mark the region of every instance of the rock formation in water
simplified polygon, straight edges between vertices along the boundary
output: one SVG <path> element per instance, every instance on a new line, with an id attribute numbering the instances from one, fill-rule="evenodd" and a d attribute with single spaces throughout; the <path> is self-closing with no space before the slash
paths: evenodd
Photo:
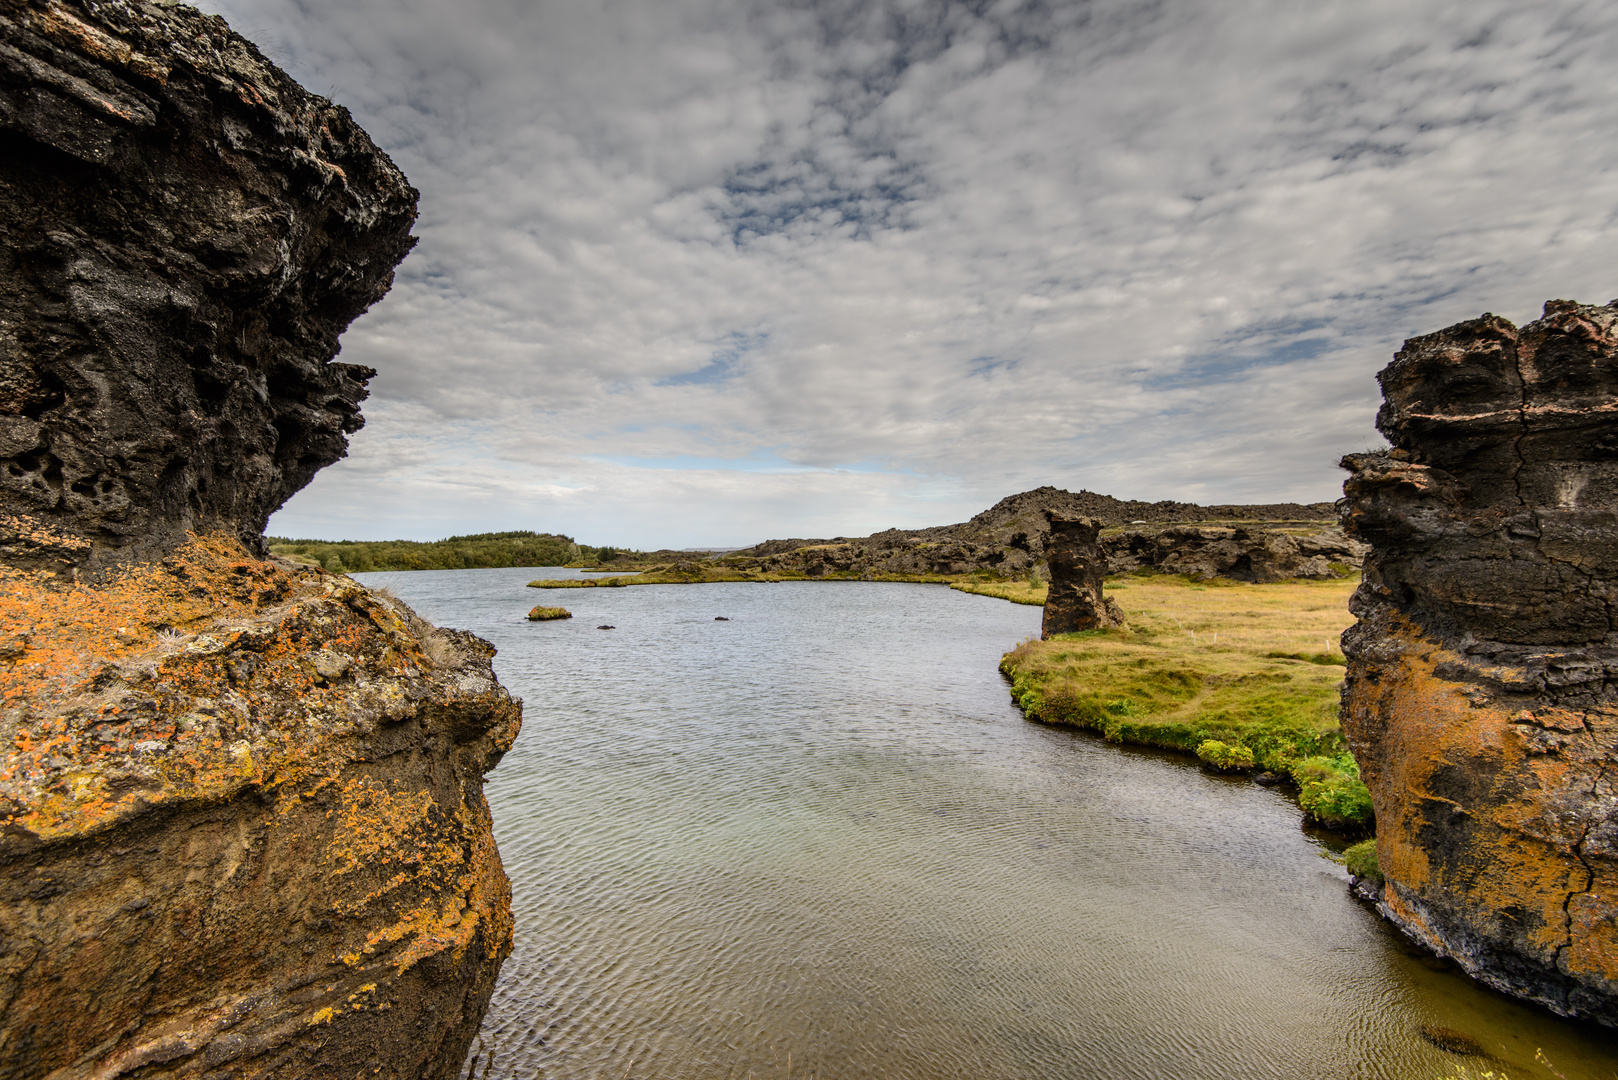
<path id="1" fill-rule="evenodd" d="M 488 644 L 426 625 L 399 601 L 318 569 L 258 559 L 265 518 L 346 446 L 370 370 L 332 362 L 341 330 L 388 288 L 393 267 L 410 248 L 415 192 L 343 110 L 300 89 L 220 21 L 171 2 L 0 0 L 0 206 L 7 243 L 0 272 L 0 1078 L 457 1076 L 511 940 L 509 887 L 494 846 L 481 780 L 516 736 L 521 708 L 494 680 Z"/>
<path id="2" fill-rule="evenodd" d="M 1090 517 L 1068 517 L 1047 511 L 1046 515 L 1049 531 L 1045 547 L 1050 576 L 1046 602 L 1043 611 L 1041 638 L 1057 634 L 1126 626 L 1126 621 L 1116 602 L 1103 596 L 1103 579 L 1106 573 L 1106 563 L 1098 539 L 1102 523 Z"/>
<path id="3" fill-rule="evenodd" d="M 369 368 L 333 362 L 341 330 L 388 290 L 394 267 L 412 246 L 416 193 L 343 108 L 305 92 L 217 18 L 174 3 L 5 1 L 0 2 L 0 230 L 8 240 L 0 257 L 0 545 L 13 562 L 95 566 L 168 552 L 191 530 L 228 530 L 255 549 L 268 516 L 323 467 L 346 454 L 346 435 L 358 429 Z M 41 548 L 9 522 L 19 515 L 88 541 L 89 548 Z"/>
<path id="4" fill-rule="evenodd" d="M 1386 400 L 1377 421 L 1392 450 L 1348 456 L 1343 517 L 1348 531 L 1373 545 L 1352 607 L 1360 621 L 1342 636 L 1348 667 L 1342 723 L 1375 801 L 1383 912 L 1407 933 L 1499 990 L 1542 1003 L 1558 1013 L 1618 1025 L 1618 451 L 1618 303 L 1599 308 L 1555 300 L 1539 320 L 1521 328 L 1490 314 L 1408 342 L 1379 377 Z"/>

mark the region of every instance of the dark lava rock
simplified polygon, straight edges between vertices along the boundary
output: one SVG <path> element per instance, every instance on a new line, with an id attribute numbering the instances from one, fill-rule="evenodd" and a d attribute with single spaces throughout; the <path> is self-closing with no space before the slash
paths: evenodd
<path id="1" fill-rule="evenodd" d="M 516 737 L 522 711 L 492 675 L 493 648 L 469 634 L 432 628 L 397 600 L 322 570 L 260 559 L 266 517 L 346 447 L 371 370 L 333 362 L 341 330 L 387 291 L 393 268 L 410 248 L 416 193 L 341 107 L 303 91 L 221 21 L 169 0 L 0 0 L 0 639 L 0 1080 L 168 1077 L 458 1077 L 511 941 L 510 889 L 495 844 L 481 781 Z"/>
<path id="2" fill-rule="evenodd" d="M 191 531 L 228 530 L 256 551 L 267 518 L 322 467 L 344 457 L 372 369 L 334 362 L 340 332 L 388 290 L 395 266 L 411 248 L 417 193 L 343 108 L 303 90 L 219 19 L 173 3 L 3 1 L 0 5 L 0 291 L 0 545 L 41 524 L 88 542 L 80 551 L 34 551 L 39 565 L 92 567 L 167 554 Z"/>
<path id="3" fill-rule="evenodd" d="M 1147 569 L 1208 579 L 1225 578 L 1255 583 L 1272 583 L 1295 578 L 1332 579 L 1359 566 L 1368 546 L 1333 529 L 1299 536 L 1277 529 L 1181 525 L 1157 529 L 1128 530 L 1102 540 L 1109 574 L 1126 573 Z"/>
<path id="4" fill-rule="evenodd" d="M 1049 530 L 1046 551 L 1051 576 L 1042 621 L 1042 637 L 1108 627 L 1125 627 L 1126 621 L 1116 602 L 1104 597 L 1102 591 L 1106 565 L 1097 539 L 1101 526 L 1099 521 L 1086 517 L 1069 518 L 1047 511 Z"/>
<path id="5" fill-rule="evenodd" d="M 1393 449 L 1347 457 L 1343 520 L 1349 533 L 1373 545 L 1351 607 L 1360 620 L 1342 636 L 1348 665 L 1342 725 L 1375 801 L 1383 911 L 1411 937 L 1457 962 L 1482 982 L 1562 1013 L 1618 1026 L 1618 640 L 1614 618 L 1618 570 L 1618 304 L 1599 307 L 1554 300 L 1539 320 L 1521 328 L 1490 314 L 1408 342 L 1379 377 L 1386 398 L 1377 422 Z"/>
<path id="6" fill-rule="evenodd" d="M 713 621 L 730 621 L 728 617 L 719 616 L 721 617 L 715 617 Z"/>
<path id="7" fill-rule="evenodd" d="M 828 575 L 944 575 L 986 571 L 1010 578 L 1045 573 L 1049 514 L 1094 518 L 1108 529 L 1126 524 L 1157 526 L 1102 538 L 1109 573 L 1122 573 L 1145 568 L 1207 577 L 1226 576 L 1252 581 L 1302 576 L 1335 577 L 1331 562 L 1357 567 L 1364 545 L 1345 539 L 1333 522 L 1333 504 L 1198 505 L 1167 501 L 1152 503 L 1121 500 L 1087 491 L 1072 492 L 1048 486 L 1009 496 L 965 523 L 914 530 L 891 529 L 858 538 L 772 540 L 720 557 L 721 564 L 764 572 L 822 577 Z M 1316 535 L 1294 537 L 1272 528 L 1161 529 L 1163 523 L 1205 521 L 1293 522 L 1322 530 Z"/>
<path id="8" fill-rule="evenodd" d="M 595 627 L 599 630 L 612 630 L 617 628 L 613 625 L 607 624 L 602 624 Z"/>

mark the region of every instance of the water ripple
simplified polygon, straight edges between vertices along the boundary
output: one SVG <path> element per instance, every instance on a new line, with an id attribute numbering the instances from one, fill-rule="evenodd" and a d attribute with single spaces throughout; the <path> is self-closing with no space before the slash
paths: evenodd
<path id="1" fill-rule="evenodd" d="M 1549 1075 L 1532 1060 L 1540 1047 L 1567 1077 L 1611 1077 L 1614 1058 L 1601 1036 L 1506 1001 L 1413 954 L 1346 893 L 1343 876 L 1300 830 L 1297 810 L 1278 793 L 1021 720 L 995 670 L 1000 652 L 1038 630 L 1040 611 L 929 587 L 846 583 L 645 587 L 567 593 L 571 622 L 527 624 L 534 570 L 374 574 L 437 622 L 473 630 L 497 644 L 500 678 L 525 700 L 525 730 L 487 786 L 501 852 L 513 884 L 517 938 L 479 1037 L 479 1075 L 517 1079 L 782 1077 L 837 1078 L 1414 1078 L 1448 1076 L 1451 1059 L 1418 1037 L 1426 1021 L 1472 1032 L 1516 1078 Z"/>

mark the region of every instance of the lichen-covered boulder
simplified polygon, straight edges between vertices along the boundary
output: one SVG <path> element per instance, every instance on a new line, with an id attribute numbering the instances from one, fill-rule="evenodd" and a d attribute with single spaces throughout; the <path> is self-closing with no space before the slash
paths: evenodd
<path id="1" fill-rule="evenodd" d="M 1499 990 L 1542 1003 L 1557 1012 L 1618 1026 L 1618 625 L 1618 303 L 1600 308 L 1555 300 L 1540 319 L 1521 328 L 1490 314 L 1408 342 L 1379 377 L 1386 398 L 1377 421 L 1392 450 L 1348 456 L 1343 518 L 1347 531 L 1373 545 L 1351 607 L 1360 620 L 1342 636 L 1348 664 L 1342 724 L 1375 802 L 1383 911 L 1406 932 Z"/>
<path id="2" fill-rule="evenodd" d="M 511 941 L 509 886 L 494 846 L 481 778 L 512 744 L 521 709 L 492 677 L 490 646 L 469 634 L 430 628 L 399 601 L 318 569 L 256 560 L 226 537 L 188 543 L 161 565 L 123 568 L 95 583 L 64 586 L 39 572 L 0 567 L 0 619 L 19 646 L 0 666 L 0 740 L 0 1078 L 155 1075 L 316 1077 L 366 1075 L 441 1077 L 457 1075 Z"/>

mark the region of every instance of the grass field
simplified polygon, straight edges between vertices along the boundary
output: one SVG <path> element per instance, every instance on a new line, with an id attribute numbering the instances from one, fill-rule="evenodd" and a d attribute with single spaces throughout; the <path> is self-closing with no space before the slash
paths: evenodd
<path id="1" fill-rule="evenodd" d="M 1338 687 L 1345 673 L 1336 638 L 1353 620 L 1346 606 L 1355 581 L 1306 582 L 1254 585 L 1223 581 L 1201 582 L 1170 576 L 1138 576 L 1110 580 L 1105 590 L 1123 609 L 1130 623 L 1127 631 L 1095 631 L 1024 642 L 1004 657 L 1000 666 L 1013 683 L 1012 694 L 1029 718 L 1092 729 L 1113 741 L 1144 744 L 1195 753 L 1218 768 L 1259 768 L 1287 777 L 1298 785 L 1300 804 L 1321 823 L 1355 832 L 1372 826 L 1371 803 L 1338 727 Z M 982 586 L 964 590 L 999 595 Z"/>
<path id="2" fill-rule="evenodd" d="M 990 580 L 982 578 L 952 582 L 951 588 L 972 594 L 989 596 L 1025 605 L 1044 606 L 1049 588 L 1043 583 L 1035 585 L 1027 581 L 1015 580 Z"/>

